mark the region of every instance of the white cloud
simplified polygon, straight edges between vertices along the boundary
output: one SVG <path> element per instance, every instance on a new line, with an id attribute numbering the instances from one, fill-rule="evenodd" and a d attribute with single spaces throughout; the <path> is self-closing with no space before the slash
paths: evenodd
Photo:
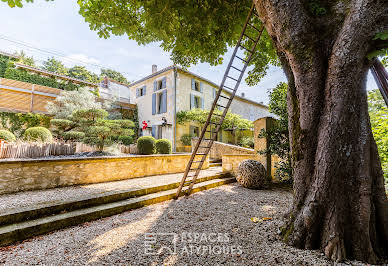
<path id="1" fill-rule="evenodd" d="M 78 65 L 84 65 L 88 67 L 89 67 L 90 64 L 98 64 L 101 62 L 97 59 L 92 57 L 87 56 L 89 55 L 78 53 L 80 54 L 71 54 L 63 58 L 62 59 L 65 65 L 69 66 Z"/>

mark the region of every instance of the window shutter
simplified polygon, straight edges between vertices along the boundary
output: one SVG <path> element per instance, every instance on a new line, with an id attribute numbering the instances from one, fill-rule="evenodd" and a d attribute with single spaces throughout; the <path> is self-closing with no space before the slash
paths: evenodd
<path id="1" fill-rule="evenodd" d="M 166 113 L 167 111 L 167 90 L 164 90 L 162 93 L 162 100 L 161 105 L 162 103 L 161 109 L 161 113 Z"/>
<path id="2" fill-rule="evenodd" d="M 154 81 L 154 91 L 158 90 L 157 89 L 157 81 Z"/>
<path id="3" fill-rule="evenodd" d="M 203 84 L 204 83 L 200 82 L 200 92 L 203 92 Z"/>
<path id="4" fill-rule="evenodd" d="M 192 77 L 192 90 L 195 90 L 195 81 Z"/>
<path id="5" fill-rule="evenodd" d="M 156 94 L 154 94 L 156 93 L 152 94 L 152 115 L 155 115 L 156 113 Z"/>
<path id="6" fill-rule="evenodd" d="M 139 97 L 139 88 L 136 88 L 136 97 Z"/>
<path id="7" fill-rule="evenodd" d="M 156 131 L 157 127 L 158 126 L 154 125 L 152 127 L 152 137 L 156 138 Z"/>
<path id="8" fill-rule="evenodd" d="M 194 107 L 194 95 L 192 94 L 190 94 L 190 109 L 193 109 Z"/>
<path id="9" fill-rule="evenodd" d="M 165 76 L 162 80 L 162 88 L 166 88 L 166 78 Z"/>
<path id="10" fill-rule="evenodd" d="M 143 89 L 143 95 L 146 95 L 146 86 L 144 86 Z"/>
<path id="11" fill-rule="evenodd" d="M 216 88 L 213 88 L 213 98 L 216 98 L 216 94 L 217 94 Z"/>
<path id="12" fill-rule="evenodd" d="M 201 100 L 201 108 L 204 109 L 204 97 L 202 97 Z"/>

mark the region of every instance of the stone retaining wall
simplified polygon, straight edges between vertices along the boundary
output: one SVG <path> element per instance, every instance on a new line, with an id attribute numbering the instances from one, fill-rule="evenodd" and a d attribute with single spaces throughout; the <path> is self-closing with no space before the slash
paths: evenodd
<path id="1" fill-rule="evenodd" d="M 246 155 L 247 154 L 254 155 L 258 153 L 253 149 L 245 148 L 240 146 L 228 144 L 220 142 L 214 141 L 212 146 L 210 150 L 210 158 L 214 159 L 221 160 L 223 155 L 227 154 L 229 155 L 233 154 L 235 155 L 242 154 Z M 198 138 L 193 138 L 192 141 L 192 148 L 193 150 L 198 140 Z M 203 140 L 202 142 L 205 146 L 210 141 Z M 198 151 L 201 152 L 201 149 Z"/>
<path id="2" fill-rule="evenodd" d="M 142 155 L 122 157 L 118 157 L 55 159 L 27 159 L 16 161 L 0 162 L 0 194 L 13 193 L 21 191 L 42 189 L 73 185 L 99 183 L 155 175 L 167 174 L 184 172 L 187 164 L 190 158 L 191 154 L 183 154 L 161 155 Z M 207 169 L 209 165 L 208 157 L 202 169 Z"/>

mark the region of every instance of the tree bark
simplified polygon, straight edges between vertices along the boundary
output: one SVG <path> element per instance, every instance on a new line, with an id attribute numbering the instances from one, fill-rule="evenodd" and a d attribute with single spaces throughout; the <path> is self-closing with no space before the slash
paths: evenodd
<path id="1" fill-rule="evenodd" d="M 384 187 L 383 174 L 375 142 L 372 135 L 368 112 L 366 85 L 367 73 L 371 63 L 366 56 L 373 48 L 373 39 L 376 34 L 388 29 L 388 1 L 357 0 L 349 1 L 255 0 L 256 8 L 265 27 L 273 40 L 289 82 L 288 103 L 290 140 L 294 177 L 294 202 L 286 223 L 282 230 L 284 241 L 299 248 L 314 249 L 321 249 L 329 259 L 340 261 L 346 258 L 376 263 L 388 256 L 388 202 Z M 317 14 L 311 2 L 320 7 L 325 12 Z"/>

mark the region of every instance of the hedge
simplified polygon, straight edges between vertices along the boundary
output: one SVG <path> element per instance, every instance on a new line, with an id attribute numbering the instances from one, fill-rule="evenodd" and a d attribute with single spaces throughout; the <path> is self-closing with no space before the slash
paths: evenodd
<path id="1" fill-rule="evenodd" d="M 159 154 L 171 154 L 172 152 L 172 145 L 170 140 L 166 139 L 158 139 L 155 144 L 156 148 L 156 152 Z"/>
<path id="2" fill-rule="evenodd" d="M 155 153 L 155 140 L 153 137 L 149 136 L 142 136 L 144 137 L 140 137 L 137 142 L 137 146 L 138 152 L 139 154 L 148 155 Z"/>
<path id="3" fill-rule="evenodd" d="M 15 135 L 11 132 L 7 130 L 0 130 L 0 140 L 4 140 L 8 142 L 12 142 L 17 140 L 16 139 Z"/>
<path id="4" fill-rule="evenodd" d="M 52 135 L 50 131 L 46 128 L 42 127 L 31 127 L 26 130 L 24 134 L 24 139 L 28 141 L 49 142 L 53 141 L 52 140 Z"/>

